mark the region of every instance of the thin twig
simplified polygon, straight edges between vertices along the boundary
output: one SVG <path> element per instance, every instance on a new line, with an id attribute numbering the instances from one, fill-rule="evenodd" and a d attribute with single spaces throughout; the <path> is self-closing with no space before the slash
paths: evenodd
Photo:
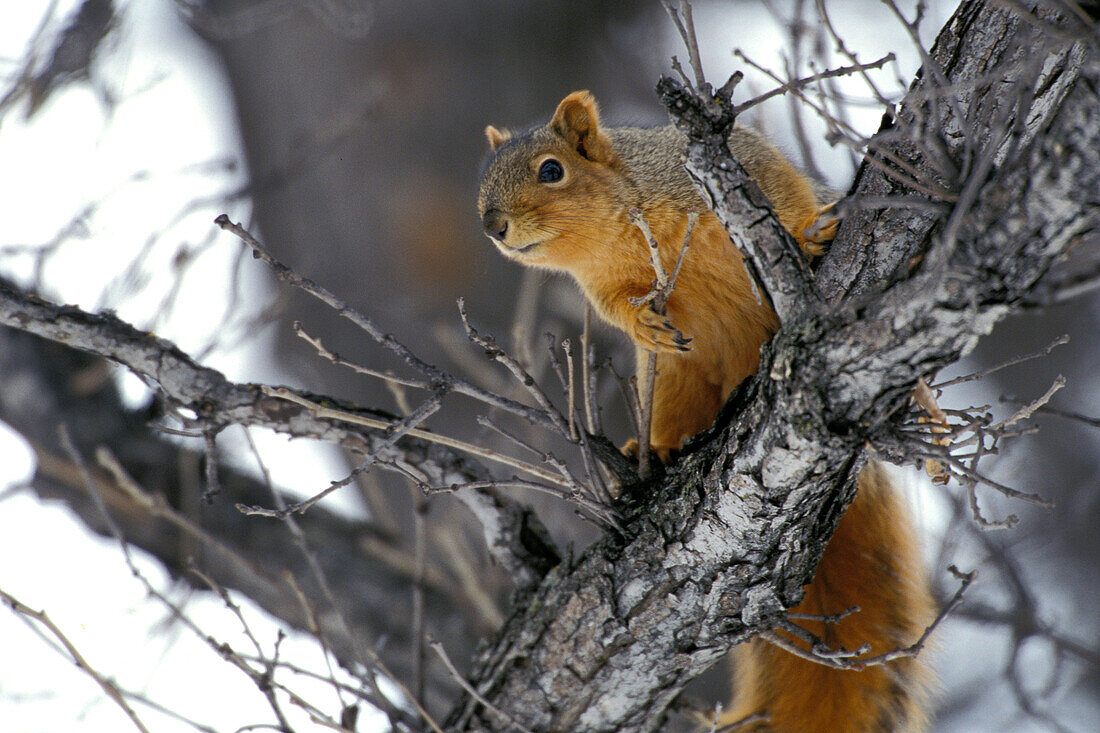
<path id="1" fill-rule="evenodd" d="M 261 645 L 244 616 L 239 605 L 233 601 L 228 591 L 202 572 L 193 562 L 189 564 L 188 571 L 203 581 L 209 589 L 220 597 L 224 604 L 238 620 L 242 627 L 243 632 L 255 648 L 258 658 L 262 660 L 265 670 L 263 675 L 269 679 L 273 679 L 274 666 L 265 654 Z M 291 727 L 280 704 L 273 685 L 261 685 L 260 689 L 277 719 L 281 730 L 292 731 Z M 279 646 L 285 635 L 280 628 L 275 646 L 275 656 L 277 660 Z"/>
<path id="2" fill-rule="evenodd" d="M 249 677 L 268 700 L 271 686 L 278 686 L 292 701 L 297 700 L 321 718 L 326 717 L 317 709 L 292 691 L 253 669 L 246 663 L 225 643 L 219 644 L 210 635 L 206 634 L 175 605 L 156 589 L 138 568 L 123 533 L 109 511 L 91 472 L 73 443 L 66 427 L 62 425 L 59 431 L 62 445 L 82 475 L 86 485 L 86 492 L 92 498 L 111 533 L 118 543 L 131 574 L 140 581 L 149 595 L 155 598 L 173 612 L 174 616 L 186 625 L 189 629 L 210 646 L 224 659 L 230 662 Z M 381 709 L 389 712 L 396 709 L 382 696 L 375 704 Z"/>
<path id="3" fill-rule="evenodd" d="M 290 505 L 268 516 L 284 518 L 293 513 L 304 513 L 322 499 L 337 490 L 351 483 L 360 475 L 371 468 L 377 461 L 380 454 L 391 448 L 405 435 L 411 435 L 415 425 L 419 425 L 438 410 L 442 403 L 442 396 L 436 393 L 407 416 L 391 424 L 385 429 L 388 435 L 368 453 L 367 457 L 342 479 L 331 482 L 328 487 L 308 498 Z M 249 508 L 248 514 L 265 514 L 265 512 Z M 265 387 L 265 393 L 286 398 L 282 393 L 268 392 Z M 329 417 L 336 416 L 329 413 Z"/>
<path id="4" fill-rule="evenodd" d="M 294 333 L 315 348 L 319 356 L 337 365 L 346 367 L 356 372 L 384 380 L 387 384 L 391 384 L 422 389 L 432 389 L 431 384 L 426 381 L 400 377 L 388 372 L 384 372 L 350 362 L 342 358 L 338 354 L 327 349 L 319 338 L 313 337 L 304 330 L 301 322 L 296 320 L 293 324 Z"/>
<path id="5" fill-rule="evenodd" d="M 550 452 L 541 450 L 514 434 L 506 430 L 486 417 L 480 416 L 476 419 L 479 424 L 492 430 L 516 445 L 537 455 L 541 461 L 555 468 L 568 485 L 568 493 L 563 491 L 554 493 L 570 500 L 593 513 L 594 517 L 601 521 L 608 522 L 611 516 L 607 502 L 598 497 L 593 490 L 577 480 L 563 461 Z M 615 522 L 611 521 L 613 527 Z"/>
<path id="6" fill-rule="evenodd" d="M 67 430 L 61 426 L 61 443 L 82 475 L 86 485 L 86 492 L 93 500 L 113 536 L 119 544 L 125 561 L 133 576 L 139 580 L 148 594 L 173 612 L 173 617 L 182 623 L 221 657 L 231 663 L 249 678 L 266 697 L 268 689 L 274 686 L 287 695 L 291 702 L 307 711 L 321 723 L 339 730 L 339 725 L 297 693 L 266 675 L 254 669 L 226 643 L 221 643 L 203 631 L 178 607 L 157 590 L 138 568 L 122 531 L 109 512 L 92 474 L 73 444 Z M 388 715 L 393 725 L 407 717 L 406 713 L 390 703 L 385 696 L 379 692 L 370 698 L 370 702 Z M 358 655 L 375 666 L 407 695 L 407 691 L 399 679 L 390 672 L 378 656 L 369 650 L 365 654 L 357 648 Z M 410 700 L 421 715 L 437 733 L 443 733 L 416 700 Z"/>
<path id="7" fill-rule="evenodd" d="M 765 723 L 770 720 L 770 716 L 766 713 L 754 713 L 727 724 L 715 729 L 715 733 L 735 733 L 742 728 L 759 723 Z"/>
<path id="8" fill-rule="evenodd" d="M 841 612 L 833 614 L 812 614 L 788 613 L 787 618 L 791 620 L 804 620 L 815 621 L 827 624 L 836 624 L 844 618 L 852 614 L 860 611 L 860 606 L 853 606 Z"/>
<path id="9" fill-rule="evenodd" d="M 1100 418 L 1094 417 L 1080 413 L 1051 407 L 1047 404 L 1039 407 L 1036 411 L 1044 414 L 1048 414 L 1080 422 L 1090 426 L 1100 428 Z M 1024 401 L 1017 398 L 1007 396 L 1000 399 L 1007 402 L 1021 403 Z"/>
<path id="10" fill-rule="evenodd" d="M 452 374 L 445 372 L 421 359 L 392 336 L 381 329 L 368 318 L 352 308 L 344 301 L 311 280 L 299 275 L 267 253 L 262 244 L 239 224 L 233 223 L 226 214 L 220 214 L 214 222 L 221 228 L 234 234 L 252 249 L 254 256 L 265 262 L 273 271 L 278 278 L 300 289 L 333 308 L 339 315 L 351 321 L 378 343 L 402 358 L 409 366 L 427 375 L 432 386 L 438 388 L 445 388 L 474 398 L 487 404 L 513 413 L 533 423 L 555 428 L 559 427 L 553 416 L 540 410 L 490 392 Z"/>
<path id="11" fill-rule="evenodd" d="M 855 65 L 859 64 L 858 58 L 848 47 L 837 31 L 831 19 L 826 10 L 824 0 L 814 0 L 819 16 L 825 29 L 834 41 L 838 51 Z M 860 71 L 861 75 L 874 96 L 881 106 L 888 109 L 892 108 L 892 101 L 882 93 L 866 71 Z"/>
<path id="12" fill-rule="evenodd" d="M 472 686 L 468 682 L 453 664 L 443 646 L 433 638 L 428 637 L 429 646 L 436 652 L 447 669 L 458 684 L 479 703 L 508 725 L 524 733 L 532 733 L 532 731 L 519 723 L 511 716 L 493 705 Z"/>
<path id="13" fill-rule="evenodd" d="M 809 98 L 798 88 L 791 88 L 791 92 L 830 124 L 830 129 L 838 131 L 829 139 L 833 142 L 840 142 L 861 153 L 865 161 L 900 183 L 940 201 L 953 202 L 958 199 L 957 194 L 933 182 L 929 182 L 913 165 L 882 144 L 880 140 L 867 138 L 862 136 L 829 113 L 826 109 Z M 752 67 L 771 78 L 780 85 L 785 83 L 783 79 L 773 71 L 750 58 L 740 49 L 735 49 L 734 54 Z M 877 159 L 870 153 L 879 153 L 886 161 Z M 893 164 L 896 168 L 889 167 L 885 161 Z"/>
<path id="14" fill-rule="evenodd" d="M 569 486 L 558 476 L 538 467 L 473 444 L 417 428 L 411 428 L 404 433 L 409 436 L 440 444 L 460 451 L 515 468 L 552 483 Z M 285 388 L 275 388 L 264 385 L 263 390 L 264 394 L 292 402 L 308 409 L 318 417 L 329 418 L 386 431 L 393 426 L 394 422 L 325 407 L 309 400 Z"/>
<path id="15" fill-rule="evenodd" d="M 567 338 L 562 341 L 562 347 L 567 359 L 567 373 L 568 377 L 567 392 L 567 409 L 569 433 L 570 439 L 575 441 L 579 440 L 579 436 L 575 420 L 576 408 L 575 369 L 572 346 L 572 342 Z"/>
<path id="16" fill-rule="evenodd" d="M 232 562 L 239 571 L 249 576 L 257 574 L 254 564 L 242 556 L 226 543 L 209 532 L 168 504 L 163 495 L 150 493 L 140 486 L 126 471 L 119 461 L 106 446 L 98 446 L 95 453 L 96 463 L 110 474 L 116 486 L 134 506 L 154 517 L 166 521 L 181 532 L 183 536 L 194 540 L 207 550 L 213 550 L 219 557 L 219 562 Z"/>
<path id="17" fill-rule="evenodd" d="M 586 487 L 573 476 L 564 461 L 558 458 L 551 452 L 542 450 L 505 429 L 486 416 L 479 416 L 475 419 L 480 425 L 489 428 L 518 446 L 522 447 L 538 456 L 541 461 L 556 469 L 568 486 L 573 496 L 578 496 L 586 493 Z"/>
<path id="18" fill-rule="evenodd" d="M 739 115 L 751 108 L 778 95 L 801 89 L 821 80 L 849 75 L 873 69 L 877 69 L 890 62 L 895 60 L 895 54 L 891 52 L 876 61 L 868 63 L 835 68 L 783 83 L 769 91 L 752 98 L 734 107 L 734 115 Z"/>
<path id="19" fill-rule="evenodd" d="M 581 339 L 582 353 L 582 380 L 586 425 L 589 433 L 597 434 L 603 430 L 599 420 L 598 408 L 595 407 L 596 399 L 593 363 L 595 358 L 594 353 L 594 348 L 591 343 L 591 305 L 586 302 Z"/>
<path id="20" fill-rule="evenodd" d="M 249 441 L 268 481 L 268 487 L 279 509 L 278 513 L 291 532 L 317 584 L 340 626 L 341 633 L 352 640 L 356 656 L 367 669 L 366 682 L 376 699 L 387 700 L 378 685 L 377 676 L 380 671 L 408 695 L 420 716 L 435 730 L 440 729 L 421 704 L 422 696 L 413 696 L 401 681 L 391 673 L 378 655 L 372 650 L 361 645 L 342 612 L 320 563 L 308 545 L 304 532 L 294 517 L 295 505 L 286 505 L 281 496 L 276 490 L 249 436 Z M 380 708 L 390 717 L 391 723 L 396 724 L 390 706 L 386 704 Z M 325 643 L 318 624 L 313 620 L 317 630 L 316 636 L 325 650 Z M 346 710 L 346 706 L 341 696 L 341 704 Z M 329 659 L 326 651 L 326 664 Z M 329 666 L 330 677 L 333 671 Z M 340 689 L 336 686 L 338 697 Z M 305 596 L 300 594 L 303 601 Z"/>
<path id="21" fill-rule="evenodd" d="M 615 513 L 610 507 L 584 496 L 579 496 L 555 487 L 524 480 L 513 477 L 509 479 L 477 481 L 443 486 L 424 485 L 422 489 L 426 494 L 455 493 L 465 489 L 479 490 L 490 489 L 506 490 L 511 489 L 522 489 L 535 491 L 576 503 L 580 508 L 588 510 L 590 517 L 581 511 L 580 516 L 607 528 L 621 530 L 621 526 Z"/>
<path id="22" fill-rule="evenodd" d="M 569 437 L 569 430 L 565 421 L 535 380 L 519 362 L 498 346 L 491 335 L 483 336 L 470 324 L 463 297 L 457 300 L 460 317 L 468 338 L 484 350 L 487 356 L 505 366 L 543 409 L 543 413 L 549 418 L 554 428 L 566 437 Z"/>
<path id="23" fill-rule="evenodd" d="M 296 545 L 306 561 L 320 588 L 337 614 L 345 632 L 350 635 L 349 626 L 336 605 L 321 566 L 308 544 L 304 531 L 292 514 L 288 514 L 284 521 L 293 538 Z M 332 654 L 312 606 L 307 600 L 292 573 L 287 572 L 285 576 L 297 596 L 321 649 L 329 675 L 329 681 L 335 690 L 342 706 L 346 706 L 335 677 L 335 672 L 332 666 Z M 241 426 L 250 451 L 260 470 L 265 484 L 279 510 L 286 510 L 286 503 L 276 487 L 266 463 L 263 459 L 249 429 Z M 360 660 L 370 671 L 368 680 L 374 694 L 379 697 L 383 694 L 376 684 L 374 671 L 370 667 L 368 660 Z"/>
<path id="24" fill-rule="evenodd" d="M 706 82 L 702 69 L 700 52 L 693 22 L 691 3 L 686 0 L 680 0 L 676 6 L 669 0 L 661 0 L 663 6 L 675 25 L 684 43 L 689 55 L 689 62 L 693 71 L 696 89 L 703 89 Z M 679 67 L 678 62 L 673 58 L 674 66 Z"/>
<path id="25" fill-rule="evenodd" d="M 628 213 L 629 220 L 641 230 L 648 247 L 650 260 L 655 276 L 653 287 L 644 297 L 630 299 L 630 303 L 636 307 L 648 306 L 657 313 L 663 315 L 690 245 L 691 238 L 699 213 L 691 210 L 687 216 L 687 224 L 683 241 L 671 276 L 665 271 L 662 261 L 659 244 L 647 221 L 639 210 L 631 209 Z M 657 353 L 648 350 L 645 365 L 639 365 L 642 377 L 638 386 L 638 396 L 639 406 L 637 426 L 638 458 L 638 473 L 641 478 L 647 478 L 651 472 L 651 457 L 650 438 L 653 398 L 655 385 Z"/>
<path id="26" fill-rule="evenodd" d="M 53 621 L 45 610 L 37 611 L 27 606 L 6 591 L 0 588 L 0 598 L 16 613 L 31 619 L 45 627 L 49 632 L 63 647 L 76 667 L 86 673 L 102 689 L 105 694 L 121 708 L 137 729 L 143 733 L 150 733 L 126 700 L 123 694 L 116 684 L 99 673 L 86 659 L 66 635 Z"/>
<path id="27" fill-rule="evenodd" d="M 937 616 L 912 645 L 869 657 L 857 659 L 851 656 L 859 652 L 848 652 L 844 650 L 824 654 L 816 650 L 807 650 L 772 631 L 764 632 L 759 635 L 772 644 L 801 658 L 835 668 L 858 671 L 899 659 L 916 657 L 923 649 L 928 639 L 940 624 L 961 602 L 964 594 L 976 576 L 977 570 L 962 573 L 953 565 L 947 569 L 960 581 L 960 586 L 947 604 L 942 608 Z M 816 639 L 817 646 L 823 644 L 820 639 Z"/>
<path id="28" fill-rule="evenodd" d="M 1054 394 L 1065 386 L 1066 380 L 1062 375 L 1058 375 L 1054 381 L 1045 393 L 1034 401 L 1026 404 L 1010 417 L 1002 423 L 1002 427 L 1007 428 L 1018 422 L 1029 418 L 1039 409 L 1047 404 Z"/>

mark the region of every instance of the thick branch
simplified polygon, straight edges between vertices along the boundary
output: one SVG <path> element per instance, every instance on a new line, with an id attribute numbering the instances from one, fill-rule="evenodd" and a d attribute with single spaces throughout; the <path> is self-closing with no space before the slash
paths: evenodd
<path id="1" fill-rule="evenodd" d="M 844 222 L 817 272 L 817 286 L 823 297 L 831 302 L 855 299 L 909 276 L 938 237 L 959 235 L 941 214 L 946 205 L 908 187 L 893 171 L 886 154 L 961 198 L 949 207 L 955 221 L 996 223 L 1007 237 L 982 243 L 988 254 L 1011 260 L 997 248 L 1005 244 L 1015 249 L 1030 239 L 1038 247 L 1068 222 L 1070 237 L 1082 230 L 1081 217 L 1096 219 L 1084 202 L 1096 185 L 1083 181 L 1073 188 L 1060 176 L 1059 186 L 1047 194 L 1044 179 L 1027 175 L 1043 161 L 1012 160 L 1016 156 L 1053 154 L 1046 161 L 1054 164 L 1061 155 L 1050 147 L 1059 145 L 1064 137 L 1045 126 L 1071 90 L 1084 95 L 1093 82 L 1077 82 L 1080 63 L 1096 64 L 1087 42 L 1069 43 L 1042 32 L 1040 28 L 997 3 L 963 3 L 939 35 L 918 83 L 913 86 L 896 118 L 888 118 L 869 146 L 869 156 L 888 162 L 860 167 L 853 193 L 856 203 L 843 211 Z M 1066 120 L 1062 132 L 1072 137 L 1088 133 L 1091 122 Z M 1042 231 L 1029 227 L 1018 233 L 1012 231 L 1027 217 L 1053 228 Z M 859 200 L 899 200 L 898 208 L 861 206 Z M 1036 14 L 1045 22 L 1058 23 L 1058 18 L 1040 2 Z M 1073 114 L 1089 114 L 1090 105 L 1075 103 Z M 999 181 L 988 180 L 989 166 L 997 166 Z M 1088 155 L 1078 144 L 1069 157 Z M 925 202 L 928 206 L 900 203 L 906 199 Z M 1014 188 L 1005 176 L 1014 169 Z M 1037 151 L 1028 146 L 1041 135 Z M 1059 173 L 1047 167 L 1044 174 Z"/>
<path id="2" fill-rule="evenodd" d="M 436 485 L 460 485 L 484 481 L 488 477 L 483 469 L 446 449 L 422 440 L 404 439 L 392 445 L 385 431 L 372 430 L 316 415 L 289 402 L 265 395 L 259 385 L 231 383 L 218 371 L 201 366 L 168 341 L 139 331 L 111 314 L 91 314 L 70 306 L 59 306 L 28 295 L 0 279 L 0 323 L 111 359 L 157 384 L 170 402 L 194 412 L 198 423 L 216 431 L 230 425 L 265 427 L 282 433 L 332 442 L 418 472 L 426 481 Z M 535 581 L 558 556 L 546 539 L 549 535 L 529 510 L 489 489 L 473 489 L 455 494 L 467 501 L 484 526 L 488 548 L 522 586 Z M 323 397 L 324 403 L 350 413 L 370 416 L 395 425 L 399 419 L 382 412 L 344 405 Z"/>

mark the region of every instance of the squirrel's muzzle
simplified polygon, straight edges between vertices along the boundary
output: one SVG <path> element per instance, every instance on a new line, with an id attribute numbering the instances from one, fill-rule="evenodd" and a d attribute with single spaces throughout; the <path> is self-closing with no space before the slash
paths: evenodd
<path id="1" fill-rule="evenodd" d="M 483 229 L 487 236 L 496 240 L 503 242 L 507 233 L 508 225 L 508 220 L 504 213 L 497 209 L 487 209 L 483 216 Z"/>

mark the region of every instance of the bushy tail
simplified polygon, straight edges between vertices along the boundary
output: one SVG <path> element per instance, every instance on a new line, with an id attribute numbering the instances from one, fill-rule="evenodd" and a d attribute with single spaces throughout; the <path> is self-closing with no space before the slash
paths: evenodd
<path id="1" fill-rule="evenodd" d="M 803 600 L 792 612 L 816 616 L 836 614 L 857 605 L 861 610 L 831 624 L 805 620 L 797 622 L 832 648 L 856 649 L 870 643 L 872 656 L 914 644 L 932 620 L 933 608 L 914 531 L 903 497 L 890 487 L 882 465 L 870 462 L 860 475 L 856 497 L 837 527 Z M 906 658 L 858 671 L 835 669 L 800 658 L 762 640 L 753 640 L 735 650 L 735 697 L 730 709 L 719 718 L 719 728 L 762 712 L 768 720 L 734 728 L 737 732 L 824 733 L 918 731 L 924 729 L 928 676 L 923 660 Z"/>

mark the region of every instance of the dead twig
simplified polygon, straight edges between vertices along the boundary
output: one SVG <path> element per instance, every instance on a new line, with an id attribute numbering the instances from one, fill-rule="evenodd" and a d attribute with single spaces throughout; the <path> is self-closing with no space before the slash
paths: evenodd
<path id="1" fill-rule="evenodd" d="M 941 623 L 961 602 L 966 591 L 976 576 L 977 571 L 961 572 L 953 565 L 948 567 L 948 571 L 960 581 L 960 585 L 951 599 L 946 603 L 932 622 L 912 645 L 869 657 L 862 657 L 869 649 L 867 644 L 854 651 L 830 649 L 822 640 L 804 629 L 793 624 L 781 625 L 782 629 L 810 642 L 810 649 L 805 649 L 773 631 L 759 634 L 768 642 L 803 659 L 819 663 L 833 668 L 858 671 L 899 659 L 916 657 L 923 649 L 929 637 Z"/>
<path id="2" fill-rule="evenodd" d="M 411 367 L 427 375 L 429 384 L 437 389 L 452 390 L 517 415 L 534 424 L 538 424 L 557 429 L 559 425 L 560 417 L 495 394 L 427 363 L 364 315 L 358 312 L 341 299 L 309 279 L 301 276 L 268 254 L 262 244 L 239 224 L 233 223 L 226 214 L 220 214 L 214 222 L 221 228 L 234 234 L 252 249 L 254 256 L 266 263 L 279 279 L 300 289 L 334 309 L 338 315 L 351 321 L 378 343 L 397 355 Z"/>
<path id="3" fill-rule="evenodd" d="M 384 380 L 387 384 L 428 390 L 432 388 L 429 381 L 400 377 L 389 372 L 384 372 L 350 362 L 340 357 L 340 355 L 327 349 L 319 338 L 315 338 L 305 331 L 301 322 L 296 320 L 293 324 L 294 333 L 315 348 L 318 355 L 334 364 L 348 368 L 358 373 Z"/>
<path id="4" fill-rule="evenodd" d="M 522 733 L 532 733 L 532 731 L 519 723 L 515 719 L 492 704 L 473 687 L 456 668 L 442 645 L 433 638 L 428 637 L 429 646 L 434 650 L 457 683 L 470 695 L 509 727 L 514 728 Z"/>
<path id="5" fill-rule="evenodd" d="M 418 408 L 401 420 L 391 423 L 384 429 L 387 434 L 383 441 L 368 453 L 367 457 L 344 478 L 333 482 L 323 490 L 304 500 L 297 502 L 277 511 L 263 510 L 252 506 L 241 510 L 247 514 L 271 516 L 275 518 L 283 519 L 294 513 L 303 513 L 329 494 L 353 482 L 359 475 L 368 470 L 377 462 L 379 455 L 395 445 L 397 441 L 406 435 L 412 435 L 414 428 L 441 408 L 442 395 L 437 393 L 424 402 Z M 294 394 L 282 388 L 271 389 L 264 386 L 265 393 L 292 401 L 306 407 L 315 404 L 303 398 L 293 399 L 287 395 Z M 318 406 L 321 410 L 325 410 L 325 416 L 352 422 L 353 414 Z M 435 435 L 424 431 L 417 431 L 417 435 Z"/>
<path id="6" fill-rule="evenodd" d="M 673 291 L 685 257 L 689 248 L 692 234 L 699 215 L 694 210 L 688 213 L 686 231 L 671 277 L 663 266 L 659 244 L 648 223 L 638 209 L 628 211 L 629 220 L 641 230 L 649 250 L 650 261 L 655 273 L 655 278 L 652 289 L 646 295 L 639 298 L 630 298 L 630 303 L 636 307 L 649 307 L 658 314 L 664 315 L 669 297 Z M 655 384 L 657 353 L 649 350 L 642 374 L 641 386 L 639 390 L 639 418 L 637 423 L 638 461 L 638 473 L 641 478 L 647 478 L 651 472 L 651 450 L 649 446 L 653 396 Z"/>
<path id="7" fill-rule="evenodd" d="M 569 429 L 560 412 L 553 405 L 534 379 L 517 360 L 496 344 L 495 339 L 491 336 L 482 336 L 470 323 L 463 298 L 458 298 L 458 309 L 467 337 L 475 344 L 483 349 L 489 358 L 505 366 L 536 401 L 557 432 L 568 439 L 570 435 Z"/>
<path id="8" fill-rule="evenodd" d="M 794 80 L 783 83 L 769 91 L 754 97 L 734 107 L 734 115 L 739 115 L 755 106 L 776 96 L 801 89 L 817 82 L 827 79 L 855 74 L 879 68 L 896 59 L 896 55 L 892 52 L 873 62 L 834 68 Z"/>
<path id="9" fill-rule="evenodd" d="M 568 486 L 560 477 L 543 469 L 482 447 L 442 435 L 416 428 L 409 428 L 403 432 L 409 436 L 440 444 L 473 455 L 523 471 L 551 483 Z M 325 417 L 381 430 L 387 430 L 394 426 L 394 422 L 326 407 L 299 395 L 288 389 L 264 386 L 263 391 L 267 395 L 292 402 L 308 409 L 318 417 Z"/>
<path id="10" fill-rule="evenodd" d="M 696 89 L 703 89 L 706 82 L 701 63 L 700 51 L 694 26 L 691 3 L 687 0 L 680 0 L 675 6 L 671 0 L 661 0 L 662 5 L 672 20 L 683 41 L 688 52 L 690 65 L 694 75 Z M 680 70 L 681 76 L 688 82 L 687 78 L 679 68 L 679 62 L 673 57 L 674 67 Z"/>
<path id="11" fill-rule="evenodd" d="M 34 610 L 7 592 L 0 588 L 0 598 L 15 613 L 30 619 L 44 627 L 57 642 L 61 644 L 75 666 L 89 676 L 115 704 L 119 706 L 137 729 L 143 733 L 149 733 L 149 730 L 143 723 L 126 700 L 124 695 L 115 682 L 106 678 L 93 667 L 62 630 L 58 627 L 45 610 Z"/>

